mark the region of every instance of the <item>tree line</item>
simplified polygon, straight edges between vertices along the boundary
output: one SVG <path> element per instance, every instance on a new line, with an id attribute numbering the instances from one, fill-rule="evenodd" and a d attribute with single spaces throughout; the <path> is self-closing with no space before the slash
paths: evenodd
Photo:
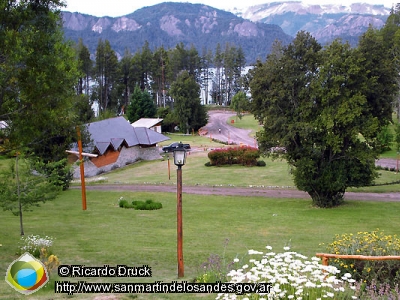
<path id="1" fill-rule="evenodd" d="M 245 82 L 242 75 L 245 65 L 245 56 L 242 48 L 227 43 L 224 48 L 218 44 L 213 54 L 211 50 L 204 48 L 201 53 L 193 46 L 188 48 L 182 43 L 177 44 L 175 48 L 166 49 L 162 46 L 151 51 L 147 42 L 142 46 L 141 50 L 133 53 L 126 49 L 123 57 L 119 60 L 109 41 L 100 39 L 93 57 L 81 39 L 77 44 L 76 48 L 79 70 L 81 75 L 78 80 L 77 89 L 78 94 L 86 94 L 89 102 L 98 101 L 100 108 L 100 113 L 110 110 L 116 113 L 125 113 L 130 105 L 132 94 L 137 86 L 142 91 L 148 91 L 151 95 L 153 102 L 157 108 L 173 108 L 174 100 L 170 93 L 170 88 L 182 71 L 186 71 L 204 91 L 204 104 L 229 105 L 232 98 L 237 92 L 245 88 Z M 165 117 L 165 111 L 161 110 Z"/>

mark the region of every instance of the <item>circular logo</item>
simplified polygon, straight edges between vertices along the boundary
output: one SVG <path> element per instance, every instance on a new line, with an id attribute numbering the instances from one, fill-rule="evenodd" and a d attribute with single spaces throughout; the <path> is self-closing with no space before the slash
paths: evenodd
<path id="1" fill-rule="evenodd" d="M 17 291 L 23 294 L 30 294 L 35 292 L 38 290 L 48 282 L 49 278 L 47 271 L 45 267 L 41 261 L 37 259 L 29 253 L 26 253 L 10 264 L 6 274 L 6 282 L 11 286 Z"/>

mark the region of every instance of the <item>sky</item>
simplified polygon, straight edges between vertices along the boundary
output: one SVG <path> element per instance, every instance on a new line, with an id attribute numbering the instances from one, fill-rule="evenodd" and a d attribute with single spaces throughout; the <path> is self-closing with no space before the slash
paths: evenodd
<path id="1" fill-rule="evenodd" d="M 143 0 L 145 1 L 137 0 L 63 0 L 67 5 L 67 7 L 63 9 L 71 12 L 77 12 L 91 15 L 99 17 L 105 16 L 116 17 L 129 14 L 145 6 L 152 6 L 164 2 L 173 2 L 200 3 L 220 9 L 228 10 L 235 7 L 240 8 L 254 5 L 281 1 L 279 0 L 245 0 L 247 1 L 239 0 L 203 0 L 181 1 L 166 0 L 162 1 L 158 0 Z M 353 2 L 375 4 L 382 4 L 391 9 L 393 3 L 397 3 L 397 0 L 340 0 L 342 1 L 334 0 L 302 0 L 306 3 L 315 4 L 337 4 L 339 3 L 345 5 Z"/>

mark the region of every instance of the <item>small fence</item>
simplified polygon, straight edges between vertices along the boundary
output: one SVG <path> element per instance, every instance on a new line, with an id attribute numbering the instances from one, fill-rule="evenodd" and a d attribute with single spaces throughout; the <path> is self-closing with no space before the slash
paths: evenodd
<path id="1" fill-rule="evenodd" d="M 320 253 L 316 253 L 316 257 L 318 257 L 322 258 L 322 265 L 327 266 L 329 265 L 329 258 L 348 259 L 362 260 L 375 261 L 396 260 L 400 260 L 400 256 L 375 256 L 355 255 L 346 255 L 332 254 Z"/>

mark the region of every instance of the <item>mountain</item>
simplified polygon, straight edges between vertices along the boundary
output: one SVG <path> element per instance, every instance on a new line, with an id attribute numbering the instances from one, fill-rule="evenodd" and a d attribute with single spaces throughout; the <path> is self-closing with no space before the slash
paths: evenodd
<path id="1" fill-rule="evenodd" d="M 255 62 L 258 58 L 264 59 L 271 50 L 271 46 L 275 40 L 279 40 L 284 44 L 288 44 L 293 38 L 287 34 L 277 25 L 254 22 L 242 18 L 230 12 L 216 9 L 212 7 L 200 4 L 166 2 L 149 7 L 145 7 L 125 16 L 115 18 L 107 17 L 96 17 L 78 13 L 62 12 L 65 37 L 76 42 L 81 38 L 92 54 L 95 52 L 99 39 L 108 40 L 115 51 L 121 57 L 127 47 L 133 53 L 141 49 L 147 40 L 152 51 L 157 47 L 172 48 L 181 42 L 187 47 L 194 45 L 201 55 L 203 47 L 215 52 L 218 42 L 223 50 L 226 43 L 237 46 L 241 46 L 245 54 L 248 63 Z"/>
<path id="2" fill-rule="evenodd" d="M 355 3 L 347 5 L 334 4 L 320 5 L 312 5 L 306 4 L 300 1 L 292 1 L 288 2 L 276 2 L 253 6 L 240 9 L 234 9 L 230 11 L 239 16 L 254 22 L 258 22 L 279 25 L 288 35 L 295 36 L 298 31 L 303 30 L 308 32 L 318 40 L 322 44 L 331 42 L 334 38 L 342 38 L 342 40 L 348 40 L 352 45 L 356 45 L 360 36 L 367 30 L 370 24 L 375 28 L 381 28 L 385 23 L 391 9 L 387 8 L 382 5 L 373 5 L 362 3 Z"/>

